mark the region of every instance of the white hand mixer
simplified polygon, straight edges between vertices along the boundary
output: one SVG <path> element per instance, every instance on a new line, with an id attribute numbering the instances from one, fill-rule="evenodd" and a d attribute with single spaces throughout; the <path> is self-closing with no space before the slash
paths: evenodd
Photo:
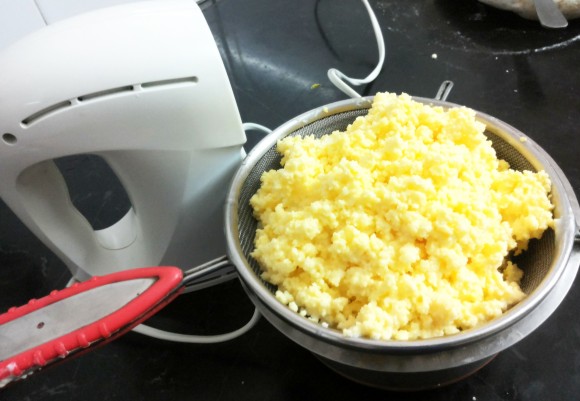
<path id="1" fill-rule="evenodd" d="M 218 50 L 202 13 L 193 1 L 171 1 L 134 3 L 87 13 L 43 28 L 5 49 L 0 56 L 0 196 L 28 228 L 65 262 L 75 278 L 79 280 L 133 267 L 164 264 L 191 267 L 224 253 L 223 206 L 227 185 L 242 159 L 245 137 L 236 103 Z M 108 228 L 95 230 L 70 201 L 67 186 L 53 159 L 78 154 L 97 154 L 107 162 L 124 186 L 133 207 L 124 217 Z"/>

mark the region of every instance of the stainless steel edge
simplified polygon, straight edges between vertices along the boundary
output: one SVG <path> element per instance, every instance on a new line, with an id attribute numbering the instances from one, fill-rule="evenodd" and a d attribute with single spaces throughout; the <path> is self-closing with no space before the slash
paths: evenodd
<path id="1" fill-rule="evenodd" d="M 249 296 L 270 322 L 295 341 L 316 353 L 330 359 L 352 366 L 359 366 L 355 361 L 366 355 L 363 367 L 382 370 L 417 371 L 416 362 L 421 361 L 421 370 L 457 366 L 486 358 L 514 344 L 542 324 L 557 307 L 569 289 L 569 283 L 561 283 L 562 275 L 567 279 L 576 275 L 578 268 L 578 250 L 573 248 L 577 223 L 573 216 L 579 212 L 572 207 L 568 198 L 569 190 L 563 182 L 568 182 L 561 172 L 553 168 L 553 162 L 536 166 L 546 170 L 551 178 L 556 177 L 554 187 L 560 206 L 557 256 L 554 263 L 558 263 L 559 271 L 541 284 L 539 290 L 499 318 L 485 326 L 485 330 L 474 329 L 452 336 L 425 340 L 405 341 L 380 341 L 363 338 L 349 338 L 336 330 L 323 327 L 293 312 L 274 297 L 245 260 L 237 240 L 238 236 L 237 203 L 241 187 L 254 165 L 279 139 L 296 130 L 325 116 L 370 106 L 373 97 L 342 101 L 309 111 L 280 126 L 260 142 L 248 155 L 234 177 L 226 200 L 225 213 L 225 228 L 229 259 L 235 264 Z M 502 130 L 508 131 L 510 135 L 499 135 L 532 160 L 551 160 L 544 150 L 515 128 L 495 118 L 482 113 L 477 113 L 477 118 L 501 134 Z M 456 104 L 430 99 L 414 97 L 419 102 L 447 108 L 460 106 Z M 391 361 L 386 364 L 385 357 Z M 512 327 L 509 332 L 504 329 Z"/>

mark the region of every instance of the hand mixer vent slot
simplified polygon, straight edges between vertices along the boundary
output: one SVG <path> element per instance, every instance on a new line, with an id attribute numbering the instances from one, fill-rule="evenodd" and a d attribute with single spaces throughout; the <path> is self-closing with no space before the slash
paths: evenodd
<path id="1" fill-rule="evenodd" d="M 132 92 L 135 88 L 132 86 L 123 86 L 125 87 L 120 87 L 106 90 L 93 93 L 81 96 L 77 98 L 79 102 L 84 102 L 93 100 L 118 94 Z"/>
<path id="2" fill-rule="evenodd" d="M 148 88 L 164 86 L 170 86 L 182 84 L 194 84 L 198 82 L 198 77 L 194 76 L 190 77 L 179 78 L 166 80 L 150 82 L 141 84 L 141 87 L 145 89 Z"/>
<path id="3" fill-rule="evenodd" d="M 25 128 L 39 120 L 49 115 L 67 108 L 72 106 L 72 102 L 69 100 L 67 100 L 50 106 L 35 113 L 22 120 L 21 124 Z"/>

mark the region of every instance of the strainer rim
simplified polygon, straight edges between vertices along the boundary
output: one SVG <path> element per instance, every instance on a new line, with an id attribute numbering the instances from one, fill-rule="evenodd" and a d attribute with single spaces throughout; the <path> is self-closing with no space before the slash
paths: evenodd
<path id="1" fill-rule="evenodd" d="M 344 100 L 313 109 L 296 117 L 281 125 L 257 144 L 248 154 L 232 180 L 226 201 L 225 229 L 228 253 L 246 287 L 267 307 L 279 317 L 296 328 L 319 339 L 345 347 L 374 351 L 397 352 L 406 352 L 439 351 L 473 342 L 508 328 L 523 318 L 547 296 L 555 285 L 565 269 L 574 244 L 575 220 L 562 180 L 566 178 L 553 168 L 548 154 L 530 138 L 512 126 L 494 117 L 475 110 L 477 119 L 497 131 L 508 133 L 499 136 L 518 150 L 524 149 L 533 157 L 530 161 L 536 168 L 545 170 L 552 182 L 552 193 L 559 195 L 560 215 L 555 232 L 559 235 L 554 258 L 548 272 L 531 294 L 508 310 L 501 316 L 474 328 L 453 335 L 417 340 L 378 340 L 362 337 L 347 337 L 341 331 L 331 328 L 326 328 L 290 310 L 288 306 L 278 301 L 249 264 L 244 255 L 239 242 L 238 215 L 238 201 L 241 190 L 246 179 L 262 156 L 275 145 L 278 140 L 307 125 L 325 117 L 344 112 L 371 107 L 373 96 L 363 98 Z M 454 103 L 419 97 L 412 97 L 415 101 L 445 108 L 464 107 Z"/>

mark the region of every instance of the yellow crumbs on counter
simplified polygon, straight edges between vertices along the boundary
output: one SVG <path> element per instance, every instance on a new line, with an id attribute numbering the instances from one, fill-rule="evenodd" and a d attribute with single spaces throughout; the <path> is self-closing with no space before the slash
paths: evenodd
<path id="1" fill-rule="evenodd" d="M 259 224 L 252 255 L 262 267 L 264 279 L 278 286 L 276 297 L 294 311 L 351 336 L 377 339 L 414 340 L 454 334 L 496 318 L 525 296 L 519 285 L 523 272 L 515 265 L 505 259 L 510 251 L 518 253 L 526 249 L 530 238 L 539 238 L 553 223 L 549 178 L 545 172 L 513 171 L 505 161 L 498 160 L 490 142 L 483 133 L 485 126 L 475 120 L 475 111 L 463 107 L 447 110 L 414 102 L 410 96 L 378 93 L 367 116 L 357 118 L 346 130 L 321 137 L 288 137 L 278 142 L 277 149 L 282 155 L 282 169 L 263 173 L 261 187 L 250 201 Z"/>

